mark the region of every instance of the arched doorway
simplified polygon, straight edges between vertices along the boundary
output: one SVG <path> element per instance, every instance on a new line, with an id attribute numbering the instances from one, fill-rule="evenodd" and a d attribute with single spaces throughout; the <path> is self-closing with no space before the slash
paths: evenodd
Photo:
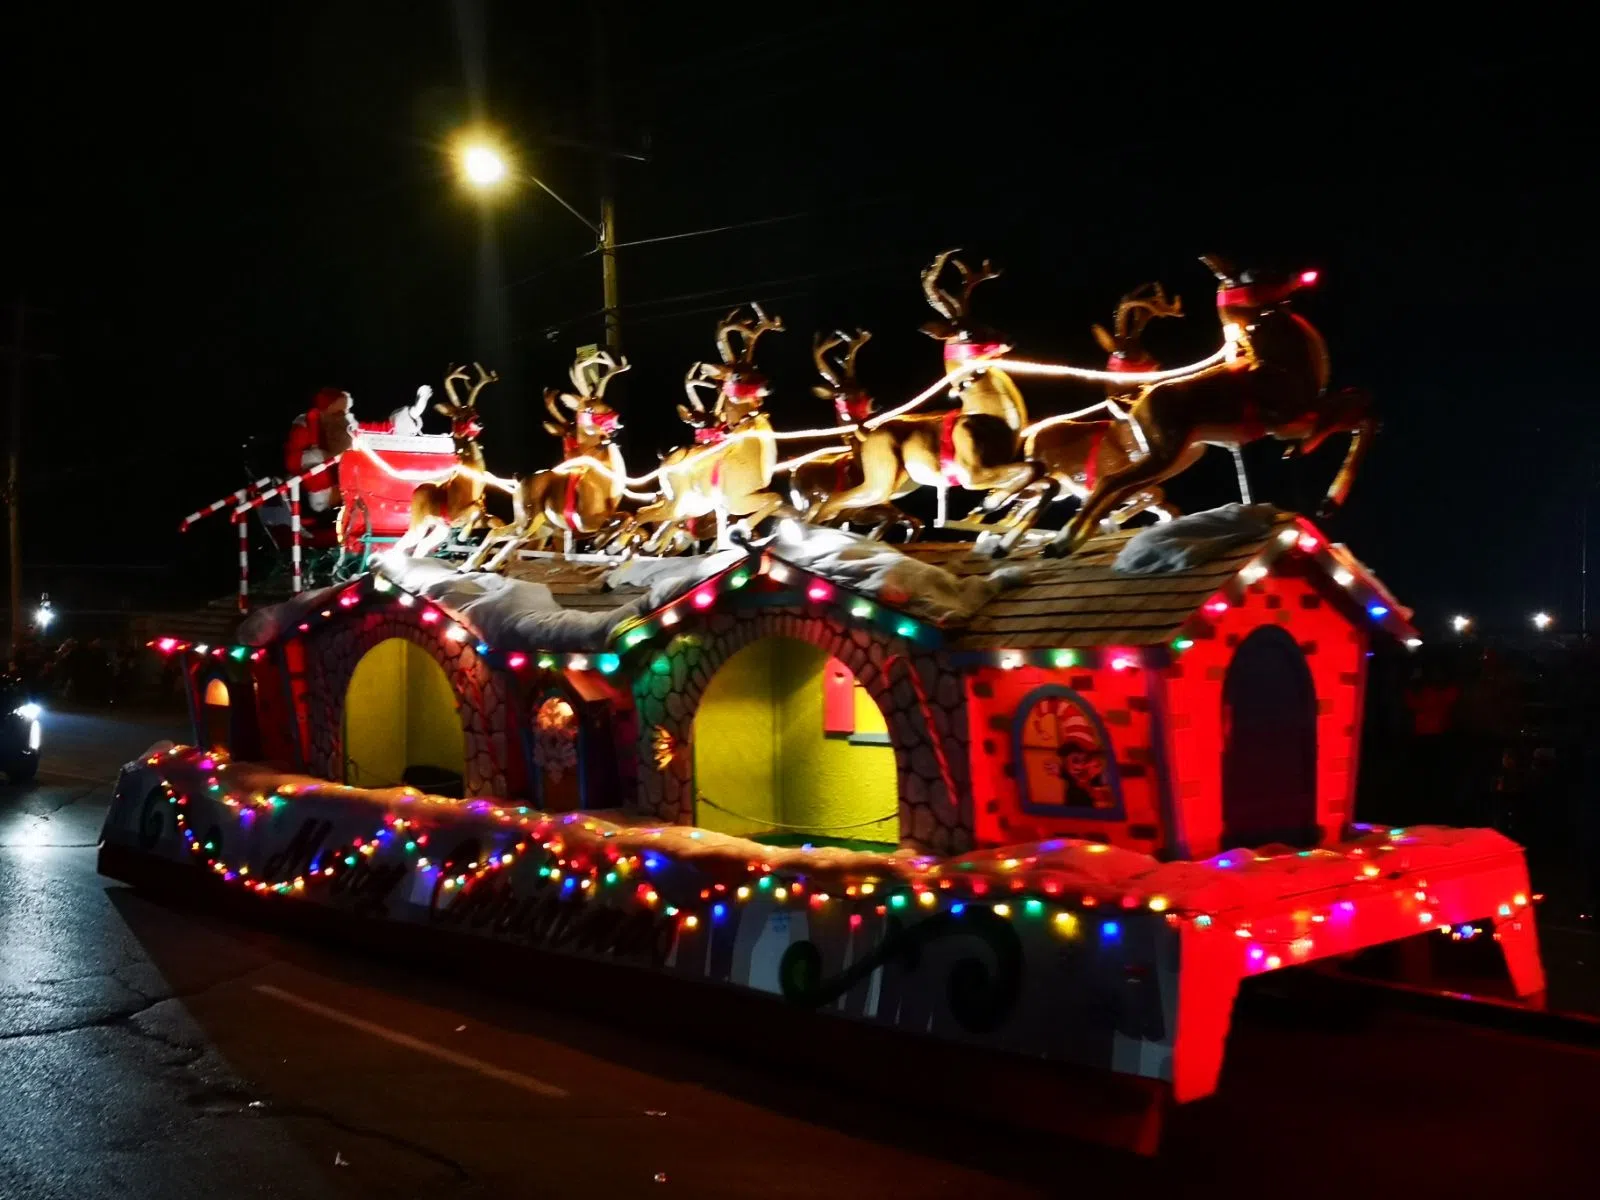
<path id="1" fill-rule="evenodd" d="M 229 688 L 223 678 L 214 677 L 206 683 L 202 698 L 202 728 L 208 749 L 231 749 L 231 709 Z"/>
<path id="2" fill-rule="evenodd" d="M 1312 676 L 1296 641 L 1279 626 L 1263 626 L 1239 643 L 1228 669 L 1223 690 L 1223 847 L 1253 847 L 1275 842 L 1298 846 L 1314 845 L 1319 840 L 1316 793 L 1316 696 Z"/>
<path id="3" fill-rule="evenodd" d="M 882 713 L 848 668 L 819 648 L 796 638 L 769 637 L 756 640 L 727 659 L 707 685 L 694 719 L 695 824 L 776 844 L 897 844 L 899 837 L 896 765 Z"/>
<path id="4" fill-rule="evenodd" d="M 425 649 L 405 639 L 396 637 L 384 640 L 367 651 L 357 664 L 346 691 L 343 718 L 345 782 L 362 787 L 386 787 L 408 782 L 431 793 L 461 795 L 465 765 L 465 737 L 454 692 L 444 669 Z"/>
<path id="5" fill-rule="evenodd" d="M 582 730 L 576 710 L 567 697 L 551 694 L 540 703 L 533 716 L 534 760 L 536 771 L 536 796 L 538 807 L 547 812 L 566 812 L 584 807 Z"/>

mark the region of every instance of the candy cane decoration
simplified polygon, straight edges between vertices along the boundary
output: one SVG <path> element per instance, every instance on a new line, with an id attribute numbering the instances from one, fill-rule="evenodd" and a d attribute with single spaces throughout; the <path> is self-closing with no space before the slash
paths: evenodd
<path id="1" fill-rule="evenodd" d="M 185 531 L 196 522 L 233 504 L 242 503 L 254 493 L 272 483 L 271 476 L 261 478 L 244 488 L 239 489 L 227 496 L 187 516 L 180 524 L 180 532 Z"/>
<path id="2" fill-rule="evenodd" d="M 292 566 L 292 594 L 298 595 L 303 590 L 302 569 L 302 531 L 300 505 L 301 485 L 299 478 L 289 480 L 288 489 L 290 512 L 291 550 Z"/>
<path id="3" fill-rule="evenodd" d="M 310 475 L 331 468 L 341 460 L 345 454 L 341 453 L 309 470 L 302 472 L 247 499 L 238 511 L 244 511 L 258 507 L 263 503 L 287 492 L 291 485 L 298 484 Z"/>
<path id="4" fill-rule="evenodd" d="M 239 583 L 238 608 L 241 613 L 248 612 L 248 564 L 249 530 L 246 515 L 247 509 L 243 505 L 235 510 L 233 518 L 238 530 L 239 548 Z"/>

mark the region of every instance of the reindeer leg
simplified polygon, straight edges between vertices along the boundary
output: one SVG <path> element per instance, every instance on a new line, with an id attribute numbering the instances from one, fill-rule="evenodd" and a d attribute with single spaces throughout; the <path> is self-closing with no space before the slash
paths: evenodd
<path id="1" fill-rule="evenodd" d="M 1370 448 L 1371 442 L 1377 428 L 1377 421 L 1368 416 L 1356 424 L 1346 456 L 1322 503 L 1318 509 L 1318 516 L 1325 519 L 1345 504 L 1354 478 Z"/>
<path id="2" fill-rule="evenodd" d="M 863 480 L 861 484 L 830 496 L 816 511 L 815 524 L 828 524 L 844 513 L 887 503 L 892 499 L 901 471 L 901 462 L 890 438 L 873 436 L 865 440 L 859 451 Z"/>
<path id="3" fill-rule="evenodd" d="M 1045 549 L 1045 555 L 1054 557 L 1065 556 L 1076 551 L 1092 534 L 1106 516 L 1117 509 L 1128 496 L 1165 478 L 1176 470 L 1177 463 L 1165 446 L 1158 442 L 1153 445 L 1151 454 L 1111 473 L 1102 479 L 1068 524 Z"/>

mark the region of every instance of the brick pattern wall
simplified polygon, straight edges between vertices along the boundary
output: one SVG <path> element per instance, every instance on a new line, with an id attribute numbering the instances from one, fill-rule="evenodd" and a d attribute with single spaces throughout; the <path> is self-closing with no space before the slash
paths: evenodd
<path id="1" fill-rule="evenodd" d="M 400 637 L 423 648 L 444 668 L 455 694 L 465 736 L 465 785 L 468 795 L 505 796 L 508 792 L 508 765 L 513 754 L 521 755 L 509 699 L 502 681 L 481 659 L 471 642 L 455 642 L 445 638 L 437 625 L 425 625 L 412 609 L 392 606 L 356 612 L 347 618 L 323 623 L 304 636 L 307 665 L 307 705 L 311 746 L 310 772 L 338 781 L 344 776 L 343 709 L 350 678 L 363 655 L 388 638 Z"/>

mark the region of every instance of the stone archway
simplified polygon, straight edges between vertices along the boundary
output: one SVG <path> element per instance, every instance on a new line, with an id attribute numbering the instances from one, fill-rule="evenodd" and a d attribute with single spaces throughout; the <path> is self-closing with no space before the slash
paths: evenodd
<path id="1" fill-rule="evenodd" d="M 356 612 L 344 619 L 324 623 L 305 636 L 307 668 L 307 714 L 311 745 L 310 770 L 328 779 L 340 778 L 345 765 L 344 703 L 355 666 L 370 649 L 391 638 L 401 638 L 421 648 L 443 668 L 457 701 L 465 746 L 465 789 L 468 795 L 505 796 L 508 789 L 507 769 L 514 744 L 507 732 L 511 722 L 510 699 L 500 678 L 489 669 L 470 641 L 455 642 L 444 637 L 440 623 L 423 624 L 417 609 L 393 605 Z"/>
<path id="2" fill-rule="evenodd" d="M 960 853 L 972 847 L 966 701 L 961 681 L 938 654 L 919 649 L 904 639 L 841 623 L 831 617 L 789 608 L 746 608 L 720 612 L 690 625 L 650 658 L 638 673 L 633 687 L 640 720 L 640 807 L 664 820 L 690 824 L 694 815 L 693 722 L 710 679 L 727 659 L 757 639 L 768 637 L 792 638 L 810 643 L 843 662 L 857 677 L 884 715 L 895 754 L 901 844 L 939 854 Z"/>

